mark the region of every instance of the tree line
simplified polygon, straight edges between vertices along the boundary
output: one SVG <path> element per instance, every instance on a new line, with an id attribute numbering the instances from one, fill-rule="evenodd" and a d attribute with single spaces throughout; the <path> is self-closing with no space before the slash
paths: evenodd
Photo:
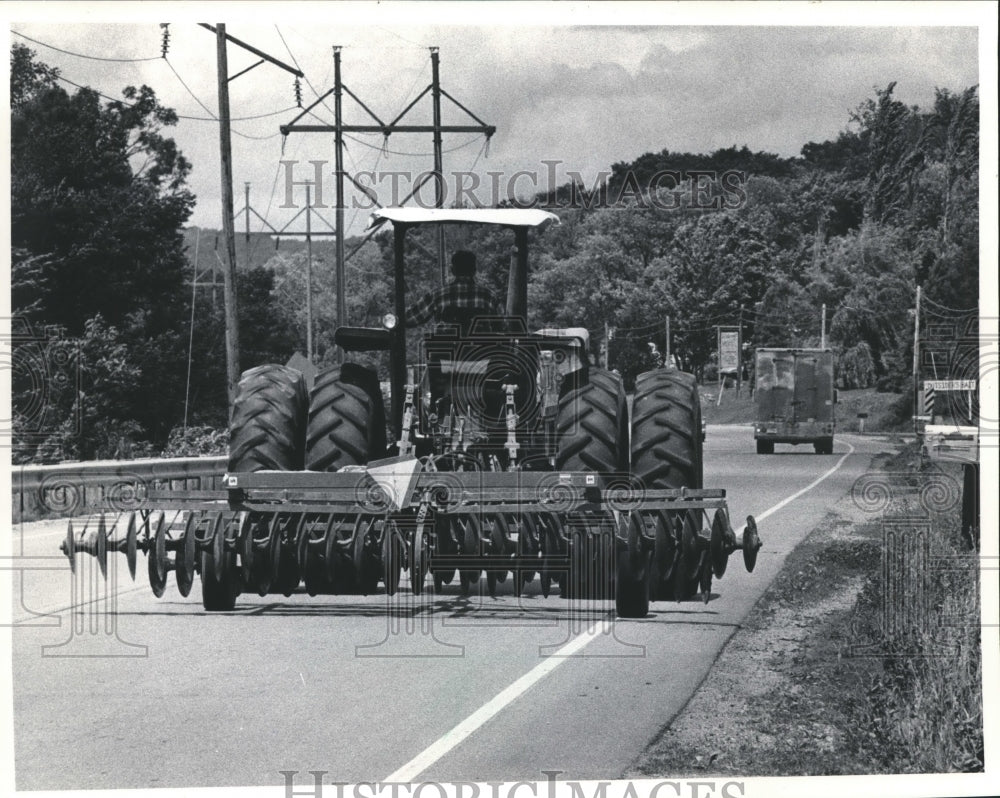
<path id="1" fill-rule="evenodd" d="M 956 92 L 938 88 L 931 109 L 905 106 L 890 84 L 859 104 L 835 140 L 806 144 L 795 159 L 733 147 L 703 155 L 662 151 L 613 165 L 605 182 L 588 190 L 567 186 L 535 201 L 558 210 L 562 223 L 533 238 L 529 290 L 530 326 L 586 326 L 597 344 L 607 324 L 618 331 L 610 356 L 628 381 L 644 366 L 648 342 L 665 351 L 664 316 L 671 318 L 671 349 L 681 366 L 703 376 L 714 367 L 715 325 L 743 323 L 744 340 L 753 345 L 818 345 L 821 306 L 826 304 L 828 343 L 838 351 L 842 385 L 900 390 L 909 374 L 915 288 L 938 305 L 966 309 L 978 305 L 978 93 L 975 86 Z M 192 166 L 166 132 L 178 119 L 149 86 L 123 88 L 121 100 L 106 100 L 88 88 L 69 92 L 59 85 L 57 70 L 41 63 L 30 49 L 16 43 L 11 50 L 11 189 L 14 451 L 16 462 L 137 456 L 175 449 L 179 428 L 224 428 L 227 419 L 222 306 L 206 290 L 191 293 L 192 230 L 184 230 L 196 200 L 185 184 Z M 305 253 L 302 246 L 283 241 L 280 248 L 237 272 L 243 368 L 287 359 L 305 348 Z M 373 325 L 391 305 L 391 235 L 379 234 L 346 263 L 348 322 Z M 315 358 L 320 364 L 334 362 L 335 285 L 332 247 L 314 244 L 313 283 Z M 512 241 L 507 231 L 448 228 L 448 249 L 469 248 L 478 253 L 481 280 L 504 296 Z M 740 202 L 719 209 L 672 201 L 669 192 L 698 190 L 687 176 L 696 172 L 743 173 Z M 409 235 L 408 290 L 413 296 L 439 283 L 434 234 L 418 229 Z M 663 170 L 680 174 L 680 180 L 650 181 Z M 587 199 L 579 205 L 562 201 L 570 194 Z"/>

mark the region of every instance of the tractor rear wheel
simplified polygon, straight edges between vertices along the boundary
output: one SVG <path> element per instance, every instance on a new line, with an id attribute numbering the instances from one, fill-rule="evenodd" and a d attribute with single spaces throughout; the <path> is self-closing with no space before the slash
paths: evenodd
<path id="1" fill-rule="evenodd" d="M 624 390 L 620 377 L 604 369 L 590 368 L 589 382 L 561 396 L 557 418 L 558 448 L 555 467 L 560 470 L 594 471 L 604 473 L 627 472 L 628 458 L 628 417 Z"/>
<path id="2" fill-rule="evenodd" d="M 310 397 L 305 445 L 305 468 L 316 471 L 335 471 L 346 465 L 362 465 L 383 455 L 385 446 L 384 411 L 380 413 L 373 396 L 362 387 L 349 380 L 347 364 L 328 369 L 317 375 Z"/>
<path id="3" fill-rule="evenodd" d="M 297 370 L 277 364 L 267 364 L 244 371 L 233 407 L 230 437 L 228 470 L 232 472 L 250 472 L 264 470 L 294 471 L 303 469 L 305 428 L 308 399 L 303 375 Z M 232 609 L 240 586 L 235 571 L 234 555 L 226 552 L 222 579 L 216 579 L 212 568 L 202 569 L 202 601 L 207 611 L 227 611 Z M 208 556 L 210 566 L 214 561 Z"/>
<path id="4" fill-rule="evenodd" d="M 619 376 L 603 369 L 590 368 L 588 382 L 565 393 L 560 399 L 557 421 L 558 447 L 555 466 L 560 471 L 592 471 L 607 475 L 628 472 L 628 413 L 624 389 Z M 602 598 L 606 591 L 600 575 L 614 568 L 606 551 L 613 551 L 613 547 L 590 540 L 586 534 L 580 534 L 571 547 L 574 564 L 572 578 L 566 580 L 573 598 Z M 602 529 L 598 535 L 609 535 L 614 533 Z"/>
<path id="5" fill-rule="evenodd" d="M 703 488 L 703 450 L 701 434 L 701 406 L 696 381 L 693 375 L 671 369 L 663 368 L 641 374 L 637 379 L 632 415 L 631 458 L 632 474 L 645 489 Z M 657 595 L 693 596 L 698 591 L 698 579 L 675 568 L 666 584 L 654 585 L 650 589 Z"/>
<path id="6" fill-rule="evenodd" d="M 242 376 L 233 408 L 233 417 L 230 429 L 229 461 L 228 470 L 232 472 L 268 470 L 302 470 L 307 400 L 304 378 L 299 371 L 282 365 L 268 364 L 245 371 Z"/>

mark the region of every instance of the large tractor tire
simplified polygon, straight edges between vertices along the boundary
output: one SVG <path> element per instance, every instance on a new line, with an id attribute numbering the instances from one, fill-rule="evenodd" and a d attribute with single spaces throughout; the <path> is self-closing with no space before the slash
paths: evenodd
<path id="1" fill-rule="evenodd" d="M 268 470 L 294 471 L 303 469 L 306 412 L 308 399 L 304 379 L 300 371 L 276 364 L 268 364 L 244 371 L 234 403 L 230 434 L 229 472 Z M 202 568 L 202 602 L 205 611 L 231 611 L 243 582 L 238 576 L 234 556 L 227 553 L 221 578 L 216 578 L 212 568 Z M 271 568 L 263 559 L 258 564 L 258 568 Z"/>
<path id="2" fill-rule="evenodd" d="M 556 459 L 556 469 L 564 471 L 590 471 L 606 474 L 625 473 L 628 469 L 628 413 L 624 389 L 620 377 L 603 369 L 591 368 L 588 382 L 565 393 L 561 398 L 556 424 L 559 442 Z M 609 585 L 604 575 L 614 574 L 614 564 L 610 561 L 614 547 L 580 534 L 574 536 L 571 545 L 571 565 L 573 572 L 567 580 L 573 598 L 594 599 L 600 600 L 606 598 Z M 601 534 L 612 534 L 608 529 Z"/>
<path id="3" fill-rule="evenodd" d="M 574 470 L 607 473 L 620 473 L 628 470 L 628 416 L 624 389 L 620 377 L 603 369 L 591 368 L 588 382 L 566 393 L 560 400 L 556 426 L 558 437 L 556 469 L 568 471 Z"/>
<path id="4" fill-rule="evenodd" d="M 660 369 L 642 374 L 637 378 L 632 415 L 631 471 L 646 488 L 654 489 L 703 488 L 703 450 L 701 436 L 701 407 L 695 379 L 692 375 L 671 369 Z"/>
<path id="5" fill-rule="evenodd" d="M 230 434 L 230 449 L 228 470 L 232 472 L 268 470 L 302 470 L 303 464 L 307 395 L 304 379 L 299 371 L 281 365 L 267 364 L 243 372 L 234 404 Z"/>
<path id="6" fill-rule="evenodd" d="M 641 375 L 637 379 L 632 414 L 631 445 L 631 471 L 643 487 L 651 489 L 703 488 L 703 445 L 701 435 L 701 407 L 695 379 L 692 375 L 671 369 L 658 369 Z M 654 559 L 653 577 L 650 582 L 650 590 L 654 598 L 676 597 L 689 598 L 699 590 L 698 578 L 675 566 L 666 581 L 659 579 L 661 568 L 666 568 L 676 551 L 676 543 L 672 539 L 661 543 L 671 550 L 658 552 L 663 564 Z"/>
<path id="7" fill-rule="evenodd" d="M 365 465 L 369 460 L 382 457 L 385 452 L 385 415 L 380 394 L 372 395 L 370 386 L 358 385 L 363 379 L 358 374 L 366 370 L 346 364 L 328 369 L 317 375 L 310 397 L 305 447 L 305 465 L 308 470 L 321 471 L 334 471 L 346 465 Z"/>

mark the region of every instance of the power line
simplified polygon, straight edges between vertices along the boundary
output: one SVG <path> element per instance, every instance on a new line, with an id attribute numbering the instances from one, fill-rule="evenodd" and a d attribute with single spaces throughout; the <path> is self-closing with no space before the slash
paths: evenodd
<path id="1" fill-rule="evenodd" d="M 141 58 L 121 58 L 101 57 L 78 53 L 54 46 L 28 36 L 17 31 L 12 30 L 11 32 L 29 41 L 42 46 L 74 57 L 97 61 L 121 63 L 136 63 L 154 61 L 160 60 L 162 56 L 158 56 Z"/>
<path id="2" fill-rule="evenodd" d="M 56 79 L 83 90 L 92 91 L 100 97 L 108 101 L 121 103 L 129 108 L 134 107 L 134 104 L 122 99 L 113 97 L 103 93 L 97 90 L 92 87 L 80 84 L 60 74 L 56 76 Z M 290 107 L 267 113 L 249 116 L 234 118 L 234 121 L 248 121 L 282 115 L 287 113 L 296 107 L 291 105 Z M 206 118 L 180 114 L 176 114 L 177 118 L 193 121 L 218 122 L 217 117 Z M 268 136 L 269 139 L 274 136 Z"/>
<path id="3" fill-rule="evenodd" d="M 172 72 L 191 97 L 211 116 L 213 120 L 218 121 L 218 117 L 195 95 L 193 91 L 183 79 L 168 59 L 164 58 L 164 59 Z"/>
<path id="4" fill-rule="evenodd" d="M 353 136 L 349 134 L 344 134 L 344 137 L 364 146 L 381 151 L 385 153 L 404 156 L 423 157 L 427 157 L 433 155 L 433 153 L 423 152 L 409 152 L 392 150 L 384 146 L 375 145 Z M 443 153 L 451 153 L 469 146 L 479 140 L 479 136 L 475 136 L 461 144 L 451 148 L 442 150 Z M 376 136 L 381 134 L 372 134 Z"/>

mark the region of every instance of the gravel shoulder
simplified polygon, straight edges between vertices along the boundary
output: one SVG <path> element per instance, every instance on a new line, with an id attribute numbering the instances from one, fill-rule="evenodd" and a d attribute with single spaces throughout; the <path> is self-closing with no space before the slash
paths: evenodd
<path id="1" fill-rule="evenodd" d="M 882 552 L 881 519 L 866 511 L 847 494 L 831 510 L 822 522 L 788 558 L 781 572 L 725 648 L 695 695 L 624 775 L 628 778 L 670 777 L 831 775 L 982 770 L 981 671 L 970 670 L 971 691 L 962 697 L 974 722 L 962 732 L 962 751 L 945 750 L 934 763 L 914 758 L 899 741 L 910 735 L 911 744 L 934 749 L 933 741 L 914 739 L 920 728 L 940 723 L 936 718 L 903 718 L 890 699 L 906 705 L 908 684 L 896 677 L 891 683 L 903 685 L 896 697 L 886 675 L 894 668 L 881 656 L 860 656 L 858 642 L 877 636 L 881 615 L 878 594 Z M 895 451 L 874 457 L 870 472 L 895 472 L 914 465 L 912 452 Z M 979 728 L 975 728 L 976 687 L 979 691 Z"/>

